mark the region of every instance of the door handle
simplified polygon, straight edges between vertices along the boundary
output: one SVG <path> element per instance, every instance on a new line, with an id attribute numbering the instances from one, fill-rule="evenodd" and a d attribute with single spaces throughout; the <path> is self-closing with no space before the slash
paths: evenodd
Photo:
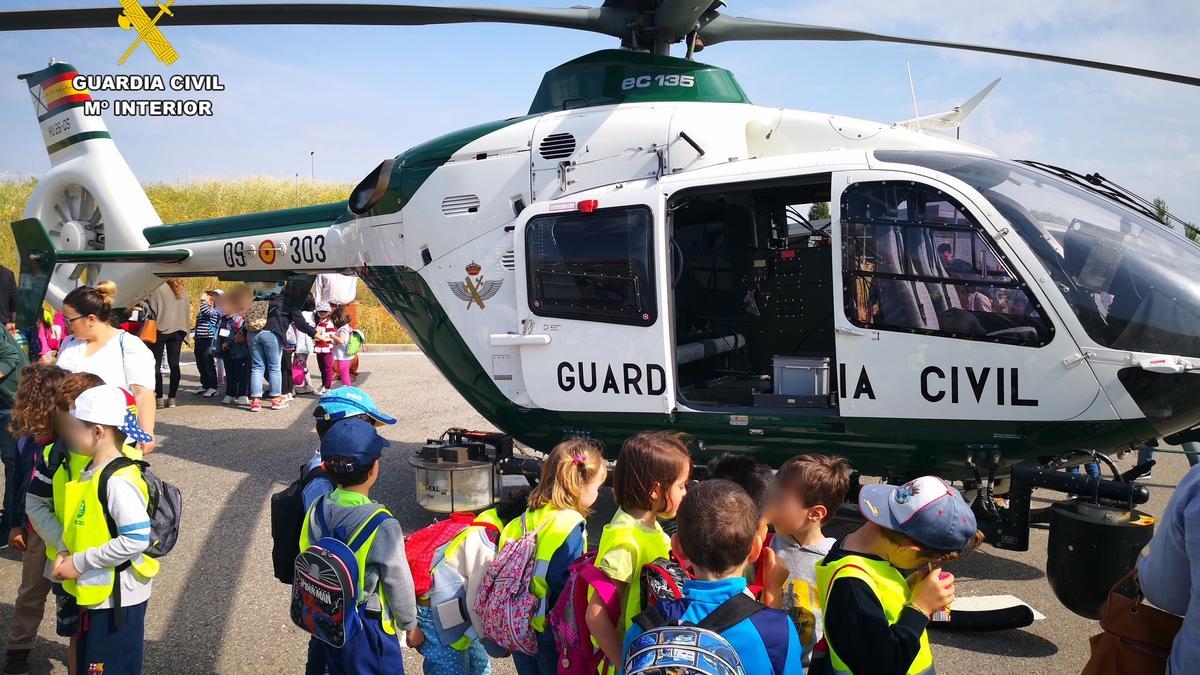
<path id="1" fill-rule="evenodd" d="M 491 334 L 489 337 L 489 342 L 491 346 L 533 346 L 550 344 L 552 336 L 545 334 L 517 335 L 505 333 L 507 334 Z"/>
<path id="2" fill-rule="evenodd" d="M 864 335 L 863 331 L 854 328 L 843 326 L 839 326 L 835 328 L 836 332 L 840 334 L 852 336 L 860 336 Z"/>

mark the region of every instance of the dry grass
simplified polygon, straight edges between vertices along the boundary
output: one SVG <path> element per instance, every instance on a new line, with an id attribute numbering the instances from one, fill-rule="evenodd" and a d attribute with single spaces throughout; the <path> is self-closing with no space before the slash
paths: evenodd
<path id="1" fill-rule="evenodd" d="M 252 178 L 236 180 L 207 180 L 181 184 L 152 184 L 146 187 L 147 195 L 164 222 L 171 223 L 331 202 L 344 199 L 353 186 L 346 184 L 321 183 L 264 178 Z M 367 289 L 359 282 L 359 323 L 370 342 L 384 344 L 410 343 L 409 337 Z M 36 182 L 32 178 L 21 181 L 0 182 L 0 224 L 19 220 Z M 16 271 L 16 250 L 11 229 L 0 225 L 0 263 Z M 233 284 L 220 282 L 213 278 L 194 278 L 187 281 L 191 298 L 196 298 L 202 289 L 217 287 L 228 287 Z"/>

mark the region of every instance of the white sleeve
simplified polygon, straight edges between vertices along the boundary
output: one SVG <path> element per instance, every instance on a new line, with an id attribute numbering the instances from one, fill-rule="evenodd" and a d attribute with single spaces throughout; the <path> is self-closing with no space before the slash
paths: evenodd
<path id="1" fill-rule="evenodd" d="M 122 352 L 122 364 L 126 382 L 129 387 L 139 386 L 149 389 L 155 388 L 154 363 L 154 357 L 148 347 L 139 339 L 125 339 L 126 333 L 122 332 L 115 338 L 121 341 L 119 345 Z"/>

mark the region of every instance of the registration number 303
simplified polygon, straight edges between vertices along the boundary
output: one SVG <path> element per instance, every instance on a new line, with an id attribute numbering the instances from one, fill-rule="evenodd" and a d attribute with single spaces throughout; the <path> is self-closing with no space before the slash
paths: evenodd
<path id="1" fill-rule="evenodd" d="M 622 90 L 626 91 L 650 87 L 654 85 L 661 87 L 675 87 L 690 88 L 695 86 L 695 77 L 691 75 L 667 74 L 645 75 L 625 78 L 622 82 Z"/>

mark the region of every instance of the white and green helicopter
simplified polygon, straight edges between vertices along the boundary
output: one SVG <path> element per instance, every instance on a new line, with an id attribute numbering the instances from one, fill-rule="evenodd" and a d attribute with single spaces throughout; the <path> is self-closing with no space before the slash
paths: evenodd
<path id="1" fill-rule="evenodd" d="M 76 74 L 65 62 L 20 76 L 31 90 L 51 163 L 14 228 L 21 251 L 24 316 L 31 316 L 44 294 L 55 304 L 83 278 L 116 280 L 124 304 L 171 276 L 204 276 L 305 285 L 319 272 L 357 273 L 466 401 L 497 427 L 534 448 L 546 448 L 567 434 L 589 434 L 615 448 L 635 430 L 676 429 L 693 435 L 698 456 L 740 451 L 774 464 L 805 450 L 844 454 L 862 473 L 900 478 L 934 472 L 978 485 L 998 472 L 1081 448 L 1112 452 L 1191 428 L 1200 417 L 1200 248 L 1155 220 L 1143 202 L 1106 180 L 1032 162 L 1013 162 L 930 129 L 954 127 L 979 101 L 925 120 L 888 124 L 752 104 L 730 72 L 692 59 L 703 46 L 738 40 L 850 40 L 883 41 L 1011 55 L 1198 85 L 1199 78 L 1053 55 L 733 17 L 708 0 L 607 0 L 601 7 L 557 9 L 321 4 L 174 6 L 173 25 L 525 23 L 605 33 L 620 39 L 621 48 L 590 53 L 547 72 L 526 115 L 482 124 L 417 145 L 376 166 L 343 202 L 163 225 L 100 119 L 83 114 L 84 91 L 47 104 L 45 92 Z M 115 9 L 0 12 L 0 31 L 113 26 Z M 1102 481 L 1111 496 L 1144 501 L 1145 489 Z M 829 203 L 828 218 L 809 218 L 811 204 Z M 1000 545 L 1022 546 L 1019 532 Z M 685 58 L 669 54 L 682 41 Z"/>

